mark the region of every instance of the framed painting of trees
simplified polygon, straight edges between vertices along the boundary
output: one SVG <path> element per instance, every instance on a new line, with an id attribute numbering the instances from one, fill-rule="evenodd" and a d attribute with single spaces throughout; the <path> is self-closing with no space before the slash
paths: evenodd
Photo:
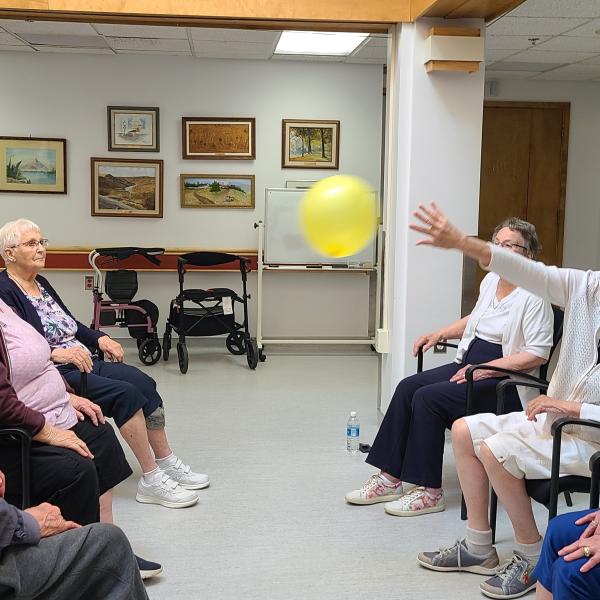
<path id="1" fill-rule="evenodd" d="M 339 148 L 340 122 L 328 120 L 299 120 L 283 119 L 282 124 L 282 168 L 339 169 Z"/>

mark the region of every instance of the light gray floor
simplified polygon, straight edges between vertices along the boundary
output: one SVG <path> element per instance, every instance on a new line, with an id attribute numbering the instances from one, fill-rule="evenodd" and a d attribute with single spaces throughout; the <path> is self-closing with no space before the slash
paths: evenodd
<path id="1" fill-rule="evenodd" d="M 358 410 L 364 439 L 371 441 L 378 426 L 376 409 L 377 357 L 366 353 L 335 354 L 330 356 L 274 354 L 253 373 L 246 367 L 245 358 L 226 355 L 218 345 L 215 354 L 192 348 L 188 375 L 181 376 L 174 360 L 144 369 L 156 379 L 165 401 L 169 436 L 177 455 L 211 476 L 211 487 L 200 492 L 201 500 L 196 507 L 179 510 L 135 503 L 134 496 L 140 468 L 128 452 L 135 474 L 115 491 L 115 522 L 125 529 L 138 555 L 163 562 L 164 574 L 147 585 L 151 600 L 195 599 L 238 600 L 340 600 L 348 598 L 370 598 L 381 600 L 412 598 L 468 599 L 481 597 L 477 587 L 482 578 L 469 574 L 439 574 L 418 567 L 414 559 L 418 551 L 454 542 L 465 529 L 459 518 L 459 491 L 449 444 L 446 451 L 445 484 L 448 508 L 444 513 L 406 519 L 385 515 L 382 505 L 359 507 L 345 505 L 344 493 L 362 484 L 373 470 L 364 463 L 364 455 L 352 456 L 345 453 L 345 426 L 350 410 Z M 499 551 L 506 558 L 510 552 L 510 527 L 500 510 Z M 545 526 L 546 510 L 537 506 L 538 521 Z M 139 364 L 132 350 L 127 351 L 131 364 Z M 584 507 L 584 497 L 576 498 L 578 507 Z"/>

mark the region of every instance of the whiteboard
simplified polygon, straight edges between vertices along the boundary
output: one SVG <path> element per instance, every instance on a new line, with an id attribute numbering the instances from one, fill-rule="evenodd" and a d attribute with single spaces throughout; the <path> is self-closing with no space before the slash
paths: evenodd
<path id="1" fill-rule="evenodd" d="M 299 215 L 299 208 L 300 202 L 307 190 L 300 189 L 267 188 L 265 200 L 264 233 L 264 256 L 263 260 L 265 264 L 318 265 L 338 265 L 372 267 L 375 263 L 375 240 L 360 252 L 352 256 L 340 258 L 325 257 L 310 247 L 306 241 L 300 228 Z"/>

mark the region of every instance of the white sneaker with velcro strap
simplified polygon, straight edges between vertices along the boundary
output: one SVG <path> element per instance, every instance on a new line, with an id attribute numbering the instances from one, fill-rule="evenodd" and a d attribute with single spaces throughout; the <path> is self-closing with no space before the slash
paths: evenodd
<path id="1" fill-rule="evenodd" d="M 191 506 L 197 503 L 199 499 L 198 495 L 194 492 L 184 488 L 167 474 L 163 472 L 156 480 L 151 483 L 146 483 L 142 477 L 138 483 L 138 490 L 136 496 L 136 500 L 141 503 L 158 504 L 170 508 L 183 508 Z"/>

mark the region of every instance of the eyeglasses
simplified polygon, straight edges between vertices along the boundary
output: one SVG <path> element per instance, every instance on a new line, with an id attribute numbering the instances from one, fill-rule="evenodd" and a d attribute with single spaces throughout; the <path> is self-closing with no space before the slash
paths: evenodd
<path id="1" fill-rule="evenodd" d="M 529 251 L 528 247 L 513 242 L 507 241 L 503 242 L 493 241 L 494 245 L 510 250 L 515 250 L 513 249 L 518 248 L 524 251 Z"/>
<path id="2" fill-rule="evenodd" d="M 20 246 L 24 246 L 30 249 L 37 249 L 38 245 L 42 246 L 45 249 L 48 245 L 49 240 L 45 238 L 37 240 L 30 240 L 26 242 L 10 246 L 11 248 L 15 248 Z"/>

